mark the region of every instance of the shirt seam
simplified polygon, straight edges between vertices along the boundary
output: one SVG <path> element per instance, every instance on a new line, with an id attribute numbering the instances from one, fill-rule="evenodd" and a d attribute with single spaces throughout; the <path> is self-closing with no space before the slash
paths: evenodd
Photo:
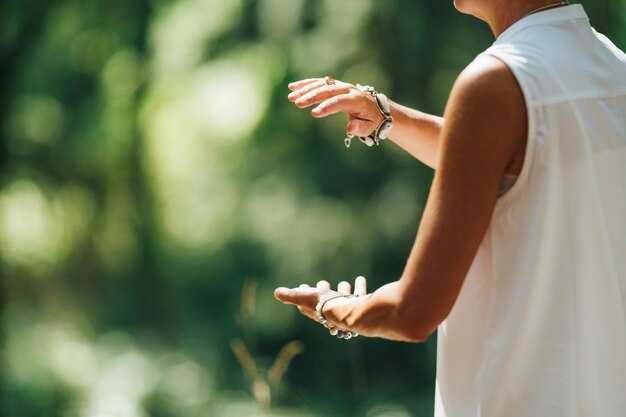
<path id="1" fill-rule="evenodd" d="M 569 102 L 579 101 L 586 100 L 594 100 L 609 99 L 618 98 L 626 96 L 626 90 L 616 92 L 597 94 L 590 95 L 590 94 L 567 96 L 562 96 L 558 97 L 539 100 L 529 100 L 528 107 L 534 108 L 538 108 L 558 104 L 563 104 Z"/>

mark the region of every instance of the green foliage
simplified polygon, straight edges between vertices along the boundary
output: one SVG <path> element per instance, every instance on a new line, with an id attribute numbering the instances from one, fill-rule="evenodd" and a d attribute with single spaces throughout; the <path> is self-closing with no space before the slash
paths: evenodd
<path id="1" fill-rule="evenodd" d="M 402 271 L 428 191 L 432 173 L 389 143 L 375 150 L 359 146 L 343 147 L 344 118 L 314 120 L 286 100 L 288 81 L 329 74 L 343 80 L 374 85 L 399 102 L 440 114 L 457 73 L 493 40 L 485 25 L 455 12 L 451 2 L 403 0 L 227 0 L 98 0 L 14 1 L 0 3 L 0 272 L 2 276 L 2 414 L 7 417 L 72 416 L 423 416 L 432 415 L 435 341 L 416 346 L 360 338 L 349 343 L 330 338 L 323 329 L 272 299 L 273 287 L 327 279 L 333 282 L 365 274 L 374 288 L 397 277 Z M 587 2 L 595 26 L 626 48 L 626 4 L 621 0 Z M 240 292 L 246 294 L 240 311 Z"/>

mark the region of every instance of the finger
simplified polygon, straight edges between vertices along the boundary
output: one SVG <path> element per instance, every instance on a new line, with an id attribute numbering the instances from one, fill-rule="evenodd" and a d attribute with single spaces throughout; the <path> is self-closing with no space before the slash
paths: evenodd
<path id="1" fill-rule="evenodd" d="M 323 79 L 317 78 L 309 78 L 311 79 L 306 79 L 293 82 L 288 85 L 288 88 L 292 90 L 293 91 L 297 90 L 305 86 L 314 82 L 322 80 Z"/>
<path id="2" fill-rule="evenodd" d="M 327 84 L 322 80 L 317 80 L 317 81 L 307 84 L 296 90 L 292 92 L 288 95 L 288 99 L 293 102 L 297 100 L 304 95 L 318 88 L 325 86 Z"/>
<path id="3" fill-rule="evenodd" d="M 275 298 L 279 301 L 285 304 L 293 304 L 301 306 L 309 307 L 312 302 L 313 298 L 316 298 L 315 294 L 317 290 L 309 288 L 301 288 L 291 289 L 282 287 L 276 289 L 274 293 Z"/>
<path id="4" fill-rule="evenodd" d="M 324 87 L 337 87 L 342 89 L 347 92 L 354 88 L 354 86 L 348 83 L 337 81 L 331 84 L 327 84 L 324 80 L 319 80 L 308 84 L 292 92 L 288 95 L 288 99 L 294 102 L 307 94 L 311 93 L 317 89 Z"/>
<path id="5" fill-rule="evenodd" d="M 364 137 L 369 135 L 376 128 L 375 124 L 368 120 L 352 118 L 349 122 L 346 128 L 346 132 L 352 135 Z"/>
<path id="6" fill-rule="evenodd" d="M 321 280 L 317 283 L 316 287 L 318 290 L 325 291 L 330 290 L 331 287 L 329 282 L 325 280 Z"/>
<path id="7" fill-rule="evenodd" d="M 351 285 L 350 283 L 346 281 L 343 281 L 338 284 L 337 291 L 340 293 L 348 295 L 351 294 Z"/>
<path id="8" fill-rule="evenodd" d="M 365 277 L 361 276 L 360 276 L 356 278 L 354 288 L 354 294 L 358 296 L 363 296 L 367 295 L 367 282 Z"/>
<path id="9" fill-rule="evenodd" d="M 315 117 L 319 118 L 342 112 L 351 113 L 356 110 L 357 101 L 356 97 L 350 94 L 340 94 L 342 95 L 335 96 L 323 102 L 310 112 Z"/>
<path id="10" fill-rule="evenodd" d="M 351 91 L 346 87 L 341 86 L 337 85 L 328 85 L 330 86 L 325 86 L 314 89 L 310 92 L 304 95 L 295 101 L 296 106 L 300 108 L 308 107 L 312 105 L 321 103 L 329 99 L 341 95 L 345 95 Z"/>

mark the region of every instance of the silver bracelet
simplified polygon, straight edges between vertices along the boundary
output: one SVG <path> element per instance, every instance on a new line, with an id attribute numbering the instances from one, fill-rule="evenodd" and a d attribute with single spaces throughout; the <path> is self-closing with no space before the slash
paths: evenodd
<path id="1" fill-rule="evenodd" d="M 371 86 L 363 86 L 357 83 L 356 87 L 360 90 L 371 95 L 374 99 L 380 112 L 383 116 L 383 119 L 379 126 L 369 135 L 365 137 L 359 137 L 359 140 L 369 147 L 378 146 L 381 140 L 386 140 L 393 127 L 393 119 L 391 115 L 391 109 L 388 98 L 383 94 L 378 92 Z M 354 135 L 348 134 L 344 141 L 346 147 L 349 148 Z"/>
<path id="2" fill-rule="evenodd" d="M 335 336 L 340 339 L 349 340 L 354 337 L 358 337 L 358 333 L 347 330 L 341 330 L 333 326 L 329 325 L 326 319 L 323 314 L 323 309 L 326 303 L 334 299 L 341 298 L 354 298 L 359 296 L 354 295 L 337 293 L 330 293 L 326 295 L 321 297 L 316 306 L 316 313 L 318 322 L 328 329 L 331 335 Z"/>

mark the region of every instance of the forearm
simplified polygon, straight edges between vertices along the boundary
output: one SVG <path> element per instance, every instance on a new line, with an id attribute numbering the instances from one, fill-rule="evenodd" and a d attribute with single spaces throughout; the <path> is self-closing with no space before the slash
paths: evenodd
<path id="1" fill-rule="evenodd" d="M 438 158 L 439 138 L 444 122 L 443 118 L 421 112 L 393 102 L 391 102 L 391 112 L 394 119 L 394 127 L 390 135 L 389 139 L 404 150 L 431 168 L 436 169 Z"/>
<path id="2" fill-rule="evenodd" d="M 324 315 L 330 324 L 339 328 L 347 329 L 368 337 L 377 337 L 391 340 L 411 342 L 422 342 L 423 338 L 416 336 L 420 334 L 419 323 L 407 321 L 399 308 L 400 304 L 400 286 L 398 281 L 385 285 L 366 297 L 354 298 L 340 298 L 329 301 L 324 308 Z"/>
<path id="3" fill-rule="evenodd" d="M 309 79 L 290 84 L 291 93 L 287 97 L 300 108 L 305 108 L 316 104 L 320 104 L 310 112 L 314 117 L 319 118 L 339 113 L 344 113 L 349 117 L 348 132 L 356 136 L 368 136 L 379 126 L 383 119 L 376 101 L 369 92 L 351 84 L 337 81 L 328 82 L 324 79 Z M 394 120 L 394 127 L 389 136 L 390 140 L 416 158 L 432 168 L 436 169 L 438 158 L 439 138 L 444 122 L 443 118 L 417 111 L 390 101 L 391 113 Z"/>

